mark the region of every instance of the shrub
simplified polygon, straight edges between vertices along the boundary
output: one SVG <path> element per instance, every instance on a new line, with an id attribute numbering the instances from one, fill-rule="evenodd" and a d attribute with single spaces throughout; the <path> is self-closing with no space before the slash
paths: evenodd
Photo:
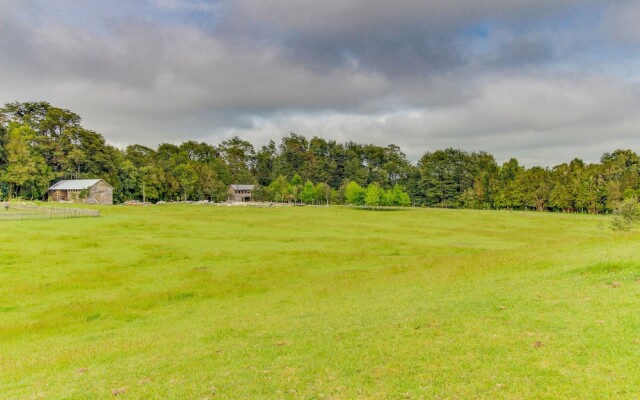
<path id="1" fill-rule="evenodd" d="M 628 198 L 621 202 L 620 202 L 614 211 L 614 217 L 612 221 L 612 228 L 621 231 L 629 231 L 640 219 L 640 206 L 636 198 Z"/>

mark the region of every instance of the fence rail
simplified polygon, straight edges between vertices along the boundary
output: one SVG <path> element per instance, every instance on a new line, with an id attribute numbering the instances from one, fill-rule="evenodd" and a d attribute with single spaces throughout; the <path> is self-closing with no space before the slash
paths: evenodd
<path id="1" fill-rule="evenodd" d="M 12 203 L 7 207 L 9 208 L 0 207 L 0 221 L 5 220 L 9 220 L 13 221 L 18 220 L 50 219 L 82 218 L 87 217 L 99 217 L 100 213 L 99 210 L 93 210 L 69 208 L 61 208 L 45 206 L 40 206 L 28 204 Z"/>

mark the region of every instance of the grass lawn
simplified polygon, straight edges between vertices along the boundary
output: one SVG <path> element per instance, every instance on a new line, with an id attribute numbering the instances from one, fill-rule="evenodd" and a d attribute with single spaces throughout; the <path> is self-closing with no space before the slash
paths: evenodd
<path id="1" fill-rule="evenodd" d="M 0 222 L 0 399 L 285 399 L 527 399 L 531 398 L 640 399 L 640 233 L 612 233 L 608 217 L 538 213 L 420 209 L 380 213 L 340 207 L 238 208 L 188 205 L 145 207 L 103 207 L 100 218 Z"/>

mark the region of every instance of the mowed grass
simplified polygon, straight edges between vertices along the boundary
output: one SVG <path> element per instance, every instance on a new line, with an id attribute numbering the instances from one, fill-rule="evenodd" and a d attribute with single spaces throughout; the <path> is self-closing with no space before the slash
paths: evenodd
<path id="1" fill-rule="evenodd" d="M 640 235 L 614 233 L 608 229 L 608 217 L 534 213 L 421 209 L 387 212 L 374 212 L 340 207 L 260 209 L 186 205 L 144 207 L 104 207 L 101 218 L 0 222 L 0 398 L 15 399 L 421 399 L 640 398 Z"/>

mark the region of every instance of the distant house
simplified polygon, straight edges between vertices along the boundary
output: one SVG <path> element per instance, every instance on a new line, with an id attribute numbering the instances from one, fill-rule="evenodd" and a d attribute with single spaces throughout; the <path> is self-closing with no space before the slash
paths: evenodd
<path id="1" fill-rule="evenodd" d="M 231 184 L 228 189 L 228 201 L 244 202 L 253 200 L 253 192 L 255 188 L 255 185 L 249 185 Z"/>
<path id="2" fill-rule="evenodd" d="M 83 179 L 81 180 L 63 180 L 56 183 L 48 189 L 48 198 L 52 201 L 66 201 L 78 203 L 95 204 L 100 204 L 113 205 L 113 187 L 101 179 Z"/>

